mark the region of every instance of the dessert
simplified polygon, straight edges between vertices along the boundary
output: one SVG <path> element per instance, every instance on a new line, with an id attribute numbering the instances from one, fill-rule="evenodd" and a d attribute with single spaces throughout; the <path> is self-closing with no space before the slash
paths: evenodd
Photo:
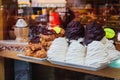
<path id="1" fill-rule="evenodd" d="M 79 41 L 73 40 L 70 45 L 67 52 L 66 57 L 66 63 L 78 64 L 83 65 L 85 61 L 85 55 L 86 49 L 82 44 L 81 45 Z"/>
<path id="2" fill-rule="evenodd" d="M 117 50 L 116 49 L 114 45 L 112 40 L 110 40 L 106 39 L 105 49 L 108 54 L 108 56 L 110 59 L 110 61 L 112 61 L 118 58 L 120 58 L 120 52 Z"/>
<path id="3" fill-rule="evenodd" d="M 105 33 L 103 29 L 102 24 L 97 23 L 97 21 L 93 21 L 89 23 L 86 27 L 85 36 L 85 40 L 84 41 L 85 45 L 87 45 L 93 41 L 98 41 L 102 40 L 102 39 L 105 35 Z"/>
<path id="4" fill-rule="evenodd" d="M 47 52 L 49 48 L 52 43 L 52 41 L 56 38 L 64 36 L 65 31 L 63 31 L 65 30 L 61 28 L 61 30 L 59 34 L 58 34 L 53 30 L 51 29 L 50 31 L 47 27 L 37 26 L 33 27 L 35 26 L 31 27 L 30 35 L 30 39 L 29 43 L 27 47 L 23 52 L 23 55 L 28 56 L 30 56 L 40 58 L 46 58 L 47 56 Z"/>
<path id="5" fill-rule="evenodd" d="M 81 36 L 79 32 L 81 29 L 82 31 L 84 30 L 82 26 L 79 26 L 80 24 L 81 23 L 77 22 L 74 23 L 76 24 L 71 24 L 75 22 L 73 22 L 70 23 L 70 26 L 67 27 L 66 32 L 67 42 L 65 38 L 59 38 L 55 39 L 51 45 L 49 50 L 48 51 L 48 58 L 51 60 L 56 61 L 60 61 L 60 62 L 78 65 L 86 66 L 88 67 L 99 68 L 103 66 L 108 64 L 110 62 L 120 57 L 120 52 L 116 50 L 114 45 L 112 41 L 105 38 L 105 33 L 102 27 L 102 25 L 98 24 L 98 23 L 94 21 L 87 25 L 85 32 L 85 40 L 84 37 L 84 33 L 81 33 Z M 77 24 L 79 25 L 76 25 Z M 82 30 L 81 28 L 82 27 Z M 71 34 L 68 34 L 69 33 Z"/>
<path id="6" fill-rule="evenodd" d="M 81 25 L 79 21 L 73 21 L 71 22 L 67 25 L 66 32 L 66 36 L 67 40 L 64 38 L 59 38 L 55 39 L 50 47 L 50 49 L 48 51 L 48 58 L 56 61 L 68 62 L 69 63 L 75 63 L 76 61 L 76 65 L 78 63 L 83 64 L 84 62 L 84 55 L 85 49 L 83 45 L 79 43 L 83 41 L 84 33 L 84 28 L 82 24 Z M 70 43 L 69 45 L 71 46 L 68 46 L 68 44 L 69 42 Z M 79 57 L 81 58 L 78 58 Z"/>
<path id="7" fill-rule="evenodd" d="M 79 38 L 84 37 L 84 32 L 85 30 L 83 25 L 78 21 L 72 21 L 67 25 L 66 32 L 66 38 L 68 38 L 70 40 L 78 40 Z"/>
<path id="8" fill-rule="evenodd" d="M 49 50 L 48 49 L 47 55 L 50 60 L 60 61 L 61 62 L 65 62 L 66 55 L 68 46 L 67 40 L 64 38 L 59 37 L 61 38 L 56 38 L 52 43 Z"/>
<path id="9" fill-rule="evenodd" d="M 101 24 L 97 23 L 97 21 L 95 22 L 91 22 L 91 23 L 87 25 L 85 34 L 85 38 L 84 42 L 87 46 L 87 51 L 85 61 L 85 65 L 89 66 L 98 67 L 104 64 L 107 64 L 111 61 L 117 59 L 120 55 L 119 55 L 120 53 L 116 50 L 114 46 L 113 41 L 111 41 L 105 38 L 105 33 L 103 29 Z"/>
<path id="10" fill-rule="evenodd" d="M 104 44 L 102 42 L 98 41 L 92 41 L 89 45 L 88 43 L 87 50 L 87 51 L 85 59 L 85 65 L 93 67 L 99 67 L 106 63 L 110 62 L 109 61 L 108 53 L 106 53 Z"/>
<path id="11" fill-rule="evenodd" d="M 84 58 L 86 50 L 85 47 L 80 43 L 82 43 L 84 39 L 83 40 L 84 34 L 84 30 L 85 32 L 84 26 L 78 21 L 74 21 L 76 20 L 72 21 L 68 24 L 66 31 L 66 36 L 69 41 L 70 44 L 69 45 L 66 56 L 66 61 L 67 63 L 78 64 L 84 64 Z"/>
<path id="12" fill-rule="evenodd" d="M 102 29 L 102 24 L 101 24 L 96 21 L 93 21 L 89 23 L 86 27 L 85 35 L 84 44 L 87 45 L 87 50 L 85 60 L 85 65 L 93 67 L 99 67 L 103 65 L 104 64 L 105 64 L 109 63 L 109 59 L 108 55 L 110 54 L 106 53 L 105 45 L 106 43 L 105 37 L 104 39 L 105 33 L 103 27 Z"/>

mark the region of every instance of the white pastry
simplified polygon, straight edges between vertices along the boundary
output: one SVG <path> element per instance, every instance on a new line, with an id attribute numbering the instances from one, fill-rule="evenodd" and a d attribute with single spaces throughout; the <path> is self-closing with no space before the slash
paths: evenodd
<path id="1" fill-rule="evenodd" d="M 68 44 L 65 38 L 58 38 L 53 41 L 51 46 L 50 47 L 50 48 L 47 53 L 48 59 L 50 59 L 56 61 L 64 62 L 65 60 L 66 55 L 68 47 Z"/>
<path id="2" fill-rule="evenodd" d="M 110 40 L 106 39 L 105 49 L 108 54 L 108 56 L 110 59 L 110 61 L 112 61 L 118 58 L 120 58 L 120 52 L 117 50 L 116 49 L 114 45 L 112 40 Z"/>
<path id="3" fill-rule="evenodd" d="M 88 66 L 95 67 L 99 67 L 103 65 L 104 64 L 108 63 L 109 61 L 108 55 L 105 51 L 105 47 L 103 43 L 99 41 L 93 41 L 93 42 L 89 44 L 88 43 L 86 56 L 85 61 L 85 65 Z"/>
<path id="4" fill-rule="evenodd" d="M 85 56 L 86 48 L 81 44 L 80 43 L 79 39 L 78 41 L 74 40 L 73 40 L 70 45 L 68 49 L 68 51 L 66 57 L 66 63 L 76 64 L 79 65 L 83 65 L 84 63 Z"/>

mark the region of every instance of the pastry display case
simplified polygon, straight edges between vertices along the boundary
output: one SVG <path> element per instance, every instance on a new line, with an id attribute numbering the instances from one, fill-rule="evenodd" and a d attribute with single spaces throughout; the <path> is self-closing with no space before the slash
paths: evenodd
<path id="1" fill-rule="evenodd" d="M 2 31 L 4 32 L 0 32 L 1 35 L 6 35 L 1 37 L 3 38 L 1 39 L 12 39 L 12 43 L 16 44 L 24 41 L 27 42 L 27 47 L 25 44 L 25 47 L 19 47 L 23 49 L 19 52 L 16 56 L 21 59 L 21 58 L 29 60 L 40 61 L 45 60 L 50 63 L 48 64 L 55 65 L 55 64 L 59 65 L 81 69 L 94 70 L 96 71 L 100 69 L 100 70 L 108 66 L 109 62 L 118 58 L 119 53 L 118 52 L 115 48 L 114 44 L 118 44 L 119 43 L 118 39 L 118 34 L 120 31 L 120 1 L 118 0 L 103 0 L 105 1 L 97 0 L 57 0 L 59 1 L 53 0 L 52 1 L 46 0 L 13 0 L 13 4 L 12 2 L 11 5 L 14 4 L 14 9 L 9 9 L 8 5 L 6 7 L 6 11 L 10 14 L 6 14 L 7 19 L 4 26 L 6 26 L 1 28 L 6 30 Z M 5 45 L 1 47 L 5 50 L 10 48 L 11 50 L 15 50 L 11 44 L 9 46 L 7 45 L 6 49 L 5 49 Z M 55 76 L 60 75 L 61 75 L 61 73 L 57 68 Z M 0 47 L 6 42 L 3 42 L 5 41 L 1 42 Z M 53 68 L 50 74 L 52 74 L 52 79 L 53 77 Z M 35 76 L 40 77 L 34 72 L 36 75 L 32 76 L 35 78 Z M 20 20 L 24 20 L 22 22 L 16 23 Z M 37 68 L 32 71 L 37 70 L 35 71 L 40 70 Z M 7 3 L 3 1 L 3 3 L 9 4 L 9 2 Z M 55 78 L 59 80 L 59 76 Z M 66 70 L 66 77 L 68 73 Z M 2 10 L 2 5 L 0 9 Z M 22 24 L 25 23 L 24 25 Z M 105 35 L 108 34 L 107 36 Z M 72 74 L 71 72 L 70 75 Z"/>

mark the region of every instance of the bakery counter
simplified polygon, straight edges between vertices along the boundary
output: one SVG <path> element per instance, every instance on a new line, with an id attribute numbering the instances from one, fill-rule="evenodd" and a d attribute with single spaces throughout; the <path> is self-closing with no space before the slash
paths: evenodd
<path id="1" fill-rule="evenodd" d="M 63 66 L 59 65 L 51 64 L 50 62 L 46 61 L 40 61 L 34 60 L 23 58 L 17 56 L 18 52 L 11 51 L 7 51 L 3 50 L 4 51 L 0 51 L 0 57 L 4 58 L 8 58 L 11 59 L 24 61 L 32 63 L 34 63 L 47 66 L 59 68 L 73 71 L 85 73 L 90 74 L 97 75 L 98 76 L 111 78 L 120 79 L 120 69 L 117 69 L 108 67 L 97 71 L 93 71 L 82 69 L 81 69 L 70 67 Z"/>

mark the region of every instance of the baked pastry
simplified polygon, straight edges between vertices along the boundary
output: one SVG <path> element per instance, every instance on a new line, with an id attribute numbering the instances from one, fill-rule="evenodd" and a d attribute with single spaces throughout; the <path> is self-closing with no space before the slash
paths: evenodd
<path id="1" fill-rule="evenodd" d="M 51 45 L 49 50 L 47 51 L 47 55 L 49 59 L 57 61 L 65 62 L 66 54 L 68 46 L 68 44 L 65 38 L 63 38 L 59 37 L 61 38 L 56 38 L 52 43 L 52 45 Z"/>
<path id="2" fill-rule="evenodd" d="M 84 65 L 85 61 L 85 55 L 86 49 L 82 44 L 81 45 L 79 41 L 75 40 L 73 40 L 68 48 L 68 50 L 66 56 L 66 63 L 67 63 L 75 64 Z"/>
<path id="3" fill-rule="evenodd" d="M 23 55 L 28 56 L 33 56 L 34 55 L 33 52 L 35 52 L 30 49 L 32 48 L 25 48 L 25 49 L 22 53 Z"/>
<path id="4" fill-rule="evenodd" d="M 98 41 L 92 41 L 92 42 L 88 44 L 87 49 L 87 51 L 85 59 L 85 64 L 86 66 L 95 67 L 99 67 L 103 65 L 104 64 L 108 64 L 110 60 L 109 59 L 108 55 L 110 54 L 106 53 L 104 44 L 102 42 Z"/>
<path id="5" fill-rule="evenodd" d="M 36 51 L 33 57 L 42 58 L 46 58 L 47 56 L 46 51 L 43 49 L 41 50 Z"/>
<path id="6" fill-rule="evenodd" d="M 105 50 L 108 54 L 108 56 L 110 59 L 110 61 L 112 61 L 118 58 L 120 58 L 120 52 L 117 50 L 116 49 L 113 43 L 113 40 L 104 39 L 106 40 L 106 43 L 104 44 L 105 46 Z"/>
<path id="7" fill-rule="evenodd" d="M 29 43 L 28 45 L 28 49 L 29 48 L 33 51 L 41 49 L 42 47 L 40 43 Z"/>
<path id="8" fill-rule="evenodd" d="M 35 26 L 31 27 L 31 31 L 29 32 L 31 32 L 30 41 L 27 47 L 28 48 L 24 50 L 23 53 L 25 55 L 31 56 L 39 58 L 43 58 L 47 57 L 47 54 L 46 53 L 52 43 L 52 41 L 56 38 L 63 36 L 65 32 L 64 29 L 61 29 L 61 32 L 59 34 L 55 33 L 55 31 L 47 29 L 46 25 L 44 28 L 41 24 L 40 26 Z"/>

